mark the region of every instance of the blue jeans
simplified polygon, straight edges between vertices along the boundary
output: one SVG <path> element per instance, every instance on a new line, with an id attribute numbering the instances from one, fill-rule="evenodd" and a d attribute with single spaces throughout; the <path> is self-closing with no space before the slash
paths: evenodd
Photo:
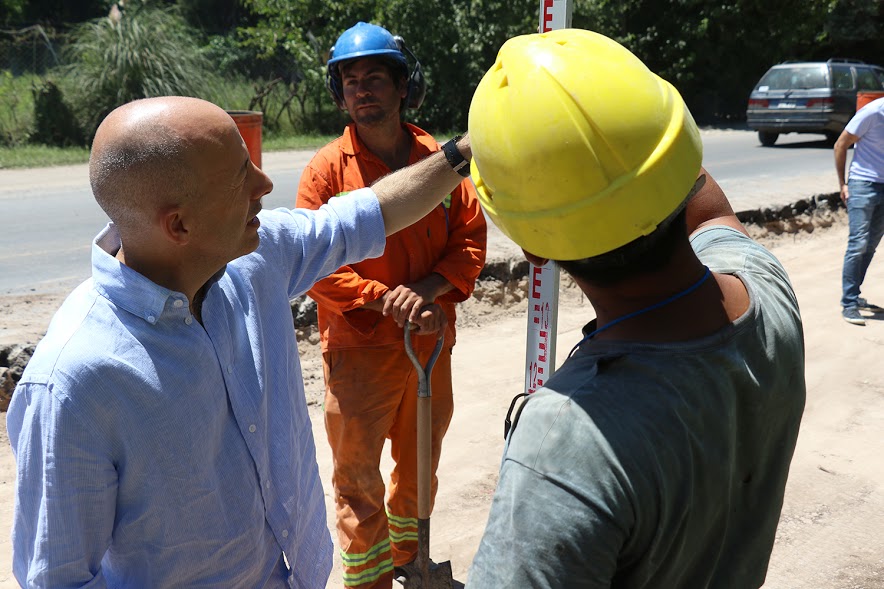
<path id="1" fill-rule="evenodd" d="M 871 261 L 884 232 L 884 183 L 856 180 L 848 180 L 848 199 L 846 204 L 849 220 L 849 234 L 842 275 L 842 295 L 841 304 L 843 308 L 857 307 L 860 289 Z"/>

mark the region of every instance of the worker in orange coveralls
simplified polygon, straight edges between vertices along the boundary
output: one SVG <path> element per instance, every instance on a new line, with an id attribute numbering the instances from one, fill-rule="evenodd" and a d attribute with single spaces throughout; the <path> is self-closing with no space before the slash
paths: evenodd
<path id="1" fill-rule="evenodd" d="M 413 347 L 423 365 L 431 355 L 440 329 L 444 331 L 444 346 L 431 375 L 432 411 L 433 498 L 437 488 L 436 472 L 443 437 L 452 417 L 451 351 L 455 341 L 455 303 L 468 299 L 485 260 L 486 224 L 471 183 L 465 180 L 431 213 L 413 225 L 388 237 L 384 256 L 344 267 L 315 285 L 308 293 L 318 304 L 318 319 L 326 385 L 325 424 L 333 455 L 337 523 L 345 586 L 390 588 L 394 577 L 407 576 L 417 549 L 416 416 L 418 377 L 405 351 L 403 327 L 408 320 L 419 326 Z M 427 89 L 419 64 L 400 37 L 394 37 L 382 27 L 360 22 L 339 36 L 328 63 L 328 86 L 338 106 L 347 111 L 353 122 L 345 128 L 343 135 L 322 148 L 303 171 L 296 206 L 313 209 L 419 160 L 441 148 L 434 138 L 423 130 L 401 120 L 404 108 L 418 108 Z M 385 483 L 378 467 L 386 438 L 391 439 L 394 464 L 385 505 Z M 451 143 L 441 147 L 454 168 L 466 177 L 470 168 Z M 410 69 L 405 52 L 414 60 Z"/>

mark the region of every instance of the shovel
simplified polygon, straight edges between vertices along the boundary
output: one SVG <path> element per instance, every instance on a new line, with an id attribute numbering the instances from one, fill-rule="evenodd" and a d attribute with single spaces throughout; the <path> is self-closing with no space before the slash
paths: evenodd
<path id="1" fill-rule="evenodd" d="M 404 330 L 405 349 L 416 369 L 418 378 L 417 423 L 417 490 L 418 512 L 418 552 L 415 561 L 406 567 L 404 589 L 453 589 L 453 578 L 450 560 L 440 563 L 432 563 L 429 556 L 430 516 L 432 472 L 431 388 L 430 377 L 434 365 L 441 351 L 444 340 L 444 329 L 440 331 L 434 350 L 426 365 L 422 367 L 412 348 L 411 330 L 418 327 L 407 321 Z"/>

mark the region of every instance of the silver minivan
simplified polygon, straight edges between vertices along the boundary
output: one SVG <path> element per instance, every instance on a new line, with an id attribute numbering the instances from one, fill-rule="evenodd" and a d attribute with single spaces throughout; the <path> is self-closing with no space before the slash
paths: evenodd
<path id="1" fill-rule="evenodd" d="M 858 91 L 884 91 L 884 68 L 857 60 L 843 59 L 830 59 L 825 62 L 785 62 L 771 67 L 759 81 L 751 92 L 746 113 L 748 128 L 757 131 L 760 144 L 772 147 L 781 133 L 813 133 L 824 134 L 830 143 L 834 142 L 855 113 Z"/>

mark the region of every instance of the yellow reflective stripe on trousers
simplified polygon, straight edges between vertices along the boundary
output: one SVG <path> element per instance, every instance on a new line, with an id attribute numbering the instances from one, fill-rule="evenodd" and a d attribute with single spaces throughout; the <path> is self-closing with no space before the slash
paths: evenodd
<path id="1" fill-rule="evenodd" d="M 356 573 L 343 572 L 343 581 L 345 586 L 351 587 L 373 582 L 377 580 L 383 574 L 393 571 L 393 562 L 392 558 L 388 558 L 373 568 L 363 570 Z"/>
<path id="2" fill-rule="evenodd" d="M 357 567 L 365 564 L 376 558 L 382 553 L 390 551 L 390 541 L 388 537 L 377 544 L 364 553 L 355 553 L 351 554 L 341 550 L 341 555 L 343 566 L 353 567 Z"/>
<path id="3" fill-rule="evenodd" d="M 418 537 L 417 531 L 405 532 L 394 532 L 393 530 L 389 530 L 390 538 L 394 543 L 400 543 L 408 541 L 416 541 Z"/>
<path id="4" fill-rule="evenodd" d="M 418 518 L 408 518 L 404 517 L 396 516 L 387 511 L 387 516 L 389 523 L 398 528 L 417 528 L 418 524 Z"/>

